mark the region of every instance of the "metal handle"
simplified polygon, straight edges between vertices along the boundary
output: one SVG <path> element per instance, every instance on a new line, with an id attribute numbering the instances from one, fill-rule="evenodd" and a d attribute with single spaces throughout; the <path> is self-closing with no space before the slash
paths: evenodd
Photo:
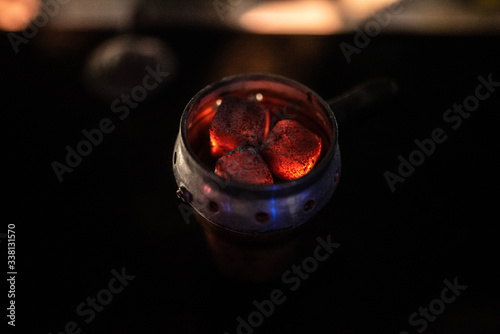
<path id="1" fill-rule="evenodd" d="M 398 86 L 394 80 L 384 77 L 377 77 L 366 81 L 356 86 L 337 97 L 331 99 L 327 102 L 331 108 L 340 126 L 350 122 L 355 122 L 368 115 L 371 109 L 382 102 L 385 102 L 396 96 L 398 90 Z"/>

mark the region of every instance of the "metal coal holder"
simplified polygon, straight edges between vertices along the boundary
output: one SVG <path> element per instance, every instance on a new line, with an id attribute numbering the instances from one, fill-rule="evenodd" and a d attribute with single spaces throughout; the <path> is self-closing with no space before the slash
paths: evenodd
<path id="1" fill-rule="evenodd" d="M 189 102 L 183 112 L 173 154 L 173 172 L 178 186 L 177 195 L 192 207 L 197 221 L 201 226 L 213 260 L 223 274 L 234 279 L 251 282 L 264 282 L 278 277 L 296 261 L 307 238 L 314 237 L 315 222 L 313 218 L 330 200 L 339 182 L 341 167 L 337 122 L 331 106 L 338 106 L 339 112 L 343 112 L 351 106 L 360 107 L 359 96 L 363 97 L 363 103 L 371 103 L 374 96 L 380 95 L 378 82 L 368 84 L 327 103 L 317 94 L 305 86 L 293 80 L 280 76 L 268 74 L 246 74 L 224 78 L 202 89 Z M 215 160 L 210 157 L 210 142 L 208 128 L 221 98 L 227 95 L 232 95 L 265 101 L 273 101 L 274 109 L 270 116 L 293 118 L 320 136 L 323 144 L 321 156 L 312 170 L 307 174 L 297 179 L 270 185 L 254 185 L 223 178 L 213 172 Z M 382 89 L 391 90 L 393 86 L 387 87 L 387 82 L 382 82 Z"/>

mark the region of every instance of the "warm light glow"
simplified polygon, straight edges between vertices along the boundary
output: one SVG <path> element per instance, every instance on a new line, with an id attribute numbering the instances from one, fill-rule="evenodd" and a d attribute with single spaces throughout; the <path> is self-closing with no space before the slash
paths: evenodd
<path id="1" fill-rule="evenodd" d="M 371 15 L 375 12 L 380 10 L 400 0 L 342 0 L 340 3 L 342 10 L 347 16 L 350 20 L 361 20 Z"/>
<path id="2" fill-rule="evenodd" d="M 219 153 L 220 149 L 218 144 L 217 143 L 216 139 L 212 137 L 210 137 L 211 148 L 211 152 L 213 156 L 219 155 Z"/>
<path id="3" fill-rule="evenodd" d="M 266 111 L 265 124 L 264 132 L 263 136 L 262 141 L 266 140 L 268 136 L 270 128 L 270 113 L 267 109 Z"/>
<path id="4" fill-rule="evenodd" d="M 271 34 L 315 34 L 320 35 L 337 33 L 350 29 L 353 24 L 367 18 L 374 13 L 400 0 L 339 0 L 335 1 L 319 0 L 287 0 L 283 1 L 268 1 L 262 2 L 242 14 L 239 19 L 239 25 L 246 30 L 256 33 Z"/>
<path id="5" fill-rule="evenodd" d="M 339 31 L 342 27 L 342 23 L 339 11 L 335 2 L 331 1 L 295 0 L 279 1 L 264 2 L 252 8 L 243 14 L 239 20 L 240 25 L 246 30 L 257 33 L 282 34 L 330 34 Z"/>
<path id="6" fill-rule="evenodd" d="M 257 93 L 255 96 L 256 100 L 260 102 L 261 100 L 262 102 L 263 97 L 264 96 L 260 93 Z"/>
<path id="7" fill-rule="evenodd" d="M 203 188 L 204 193 L 206 194 L 210 194 L 212 192 L 212 188 L 208 185 L 204 185 Z"/>
<path id="8" fill-rule="evenodd" d="M 11 31 L 18 31 L 22 30 L 28 26 L 31 21 L 37 14 L 39 10 L 39 0 L 0 0 L 0 30 Z"/>

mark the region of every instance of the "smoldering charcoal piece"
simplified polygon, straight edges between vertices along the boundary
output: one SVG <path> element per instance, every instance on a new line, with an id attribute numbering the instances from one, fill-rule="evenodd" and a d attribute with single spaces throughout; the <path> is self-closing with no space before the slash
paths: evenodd
<path id="1" fill-rule="evenodd" d="M 256 149 L 252 147 L 238 147 L 217 160 L 215 168 L 215 173 L 223 177 L 240 182 L 252 184 L 260 184 L 264 185 L 269 184 L 274 184 L 273 179 L 268 167 L 262 157 Z"/>
<path id="2" fill-rule="evenodd" d="M 209 128 L 212 156 L 219 157 L 225 154 L 239 146 L 248 144 L 256 146 L 260 145 L 263 139 L 267 134 L 269 123 L 269 114 L 267 110 L 257 102 L 233 96 L 224 96 L 214 116 Z"/>
<path id="3" fill-rule="evenodd" d="M 312 169 L 319 158 L 321 151 L 322 142 L 320 137 L 297 122 L 293 120 L 280 120 L 274 127 L 265 141 L 262 153 L 273 175 L 285 180 L 293 180 L 301 177 L 307 174 Z"/>

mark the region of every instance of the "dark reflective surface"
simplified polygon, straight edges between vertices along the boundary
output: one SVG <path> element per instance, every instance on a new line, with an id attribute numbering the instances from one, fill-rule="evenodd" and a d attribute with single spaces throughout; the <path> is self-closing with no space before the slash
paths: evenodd
<path id="1" fill-rule="evenodd" d="M 339 45 L 343 41 L 353 44 L 353 35 L 326 37 L 273 37 L 195 30 L 154 32 L 171 47 L 179 60 L 178 76 L 161 93 L 132 107 L 117 95 L 119 112 L 87 92 L 80 78 L 88 53 L 114 33 L 62 33 L 42 31 L 15 55 L 7 38 L 0 39 L 0 82 L 6 192 L 7 223 L 16 223 L 19 270 L 17 298 L 19 327 L 30 328 L 27 332 L 60 333 L 72 320 L 83 333 L 237 333 L 238 316 L 248 321 L 248 316 L 277 289 L 273 312 L 254 333 L 415 333 L 426 324 L 425 333 L 498 333 L 497 243 L 498 137 L 500 87 L 491 86 L 490 94 L 467 116 L 443 119 L 447 110 L 475 95 L 480 76 L 500 82 L 498 37 L 458 37 L 378 36 L 347 64 Z M 343 172 L 332 203 L 319 212 L 317 236 L 341 245 L 313 271 L 313 264 L 297 259 L 302 275 L 290 271 L 284 279 L 258 286 L 243 284 L 223 278 L 211 263 L 200 230 L 192 215 L 186 215 L 175 195 L 176 188 L 171 169 L 173 147 L 182 110 L 192 96 L 204 86 L 229 74 L 266 71 L 288 76 L 310 87 L 327 99 L 372 76 L 385 75 L 397 80 L 401 89 L 397 99 L 380 107 L 382 114 L 339 128 Z M 419 166 L 405 170 L 404 182 L 397 182 L 392 193 L 384 175 L 387 171 L 397 174 L 401 159 L 418 161 L 418 143 L 427 142 L 435 129 L 442 129 L 447 138 L 440 143 L 429 144 Z M 103 139 L 95 134 L 92 152 L 72 162 L 71 172 L 65 172 L 60 183 L 51 165 L 55 161 L 66 164 L 67 146 L 77 151 L 80 141 L 90 141 L 83 132 L 99 128 Z M 435 300 L 455 277 L 459 285 L 468 287 L 441 311 Z M 106 298 L 113 271 L 123 272 L 134 277 L 108 302 Z M 430 303 L 437 315 L 430 314 L 430 320 L 419 314 L 419 307 L 430 309 Z M 312 257 L 318 244 L 314 238 L 308 248 Z M 86 298 L 97 298 L 95 310 Z M 415 311 L 414 324 L 407 320 Z"/>

